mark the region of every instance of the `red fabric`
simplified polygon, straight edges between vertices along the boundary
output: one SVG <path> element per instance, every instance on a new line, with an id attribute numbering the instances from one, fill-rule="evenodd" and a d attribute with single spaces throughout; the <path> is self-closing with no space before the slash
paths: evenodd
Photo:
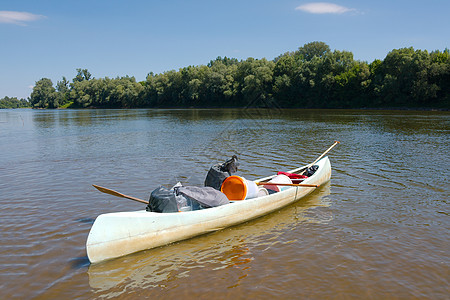
<path id="1" fill-rule="evenodd" d="M 284 175 L 288 176 L 291 179 L 301 179 L 308 178 L 308 176 L 296 174 L 295 173 L 281 172 L 281 171 L 276 174 L 278 175 Z"/>

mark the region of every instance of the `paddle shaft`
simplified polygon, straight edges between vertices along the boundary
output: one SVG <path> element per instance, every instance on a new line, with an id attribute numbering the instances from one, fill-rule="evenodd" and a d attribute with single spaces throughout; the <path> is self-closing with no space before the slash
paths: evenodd
<path id="1" fill-rule="evenodd" d="M 281 183 L 263 182 L 256 182 L 257 185 L 270 185 L 287 186 L 305 187 L 319 187 L 319 185 L 311 184 L 299 184 Z"/>
<path id="2" fill-rule="evenodd" d="M 331 146 L 321 155 L 312 163 L 307 166 L 309 167 L 313 165 L 323 157 L 335 146 L 340 143 L 339 141 L 335 141 L 333 145 Z"/>
<path id="3" fill-rule="evenodd" d="M 120 197 L 136 201 L 141 203 L 148 204 L 150 203 L 146 201 L 141 199 L 130 196 L 125 195 L 113 190 L 99 186 L 93 184 L 94 187 L 100 191 L 104 193 L 119 197 Z"/>

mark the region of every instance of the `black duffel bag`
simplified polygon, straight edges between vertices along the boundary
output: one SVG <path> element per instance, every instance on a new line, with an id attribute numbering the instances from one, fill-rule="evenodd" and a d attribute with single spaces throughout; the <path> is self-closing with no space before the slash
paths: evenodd
<path id="1" fill-rule="evenodd" d="M 211 187 L 215 189 L 220 191 L 223 181 L 233 173 L 237 172 L 239 164 L 237 156 L 233 155 L 231 159 L 227 160 L 226 163 L 213 165 L 208 172 L 207 176 L 204 183 L 205 187 Z"/>
<path id="2" fill-rule="evenodd" d="M 149 203 L 146 208 L 147 211 L 154 212 L 165 213 L 178 212 L 176 197 L 173 189 L 170 190 L 162 186 L 152 191 L 150 196 Z"/>

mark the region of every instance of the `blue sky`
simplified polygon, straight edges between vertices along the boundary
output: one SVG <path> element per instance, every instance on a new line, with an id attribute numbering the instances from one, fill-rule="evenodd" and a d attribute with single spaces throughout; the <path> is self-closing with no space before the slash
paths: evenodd
<path id="1" fill-rule="evenodd" d="M 0 0 L 0 98 L 6 96 L 24 98 L 29 96 L 36 81 L 44 77 L 51 79 L 54 84 L 64 76 L 70 80 L 75 77 L 77 68 L 87 68 L 94 77 L 135 76 L 138 81 L 143 80 L 149 72 L 158 73 L 191 65 L 205 64 L 219 56 L 235 57 L 242 60 L 250 57 L 272 59 L 285 52 L 295 50 L 309 42 L 322 40 L 333 49 L 351 51 L 356 59 L 371 62 L 375 59 L 383 59 L 390 50 L 406 47 L 432 51 L 450 47 L 450 0 L 381 0 L 377 1 L 349 0 L 325 1 L 279 0 L 275 1 L 261 0 L 220 1 L 194 0 L 189 1 L 169 0 L 129 0 L 125 1 L 103 0 L 78 1 L 32 0 Z"/>

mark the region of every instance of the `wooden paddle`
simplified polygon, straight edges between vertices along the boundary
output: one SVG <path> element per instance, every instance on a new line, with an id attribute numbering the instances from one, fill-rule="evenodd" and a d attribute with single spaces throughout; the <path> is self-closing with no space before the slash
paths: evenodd
<path id="1" fill-rule="evenodd" d="M 289 172 L 296 173 L 300 173 L 302 172 L 308 168 L 312 166 L 322 158 L 335 146 L 340 143 L 339 141 L 335 141 L 333 145 L 330 147 L 323 153 L 313 162 L 307 165 L 291 171 Z M 272 176 L 275 177 L 276 175 Z"/>
<path id="2" fill-rule="evenodd" d="M 309 184 L 299 184 L 281 183 L 263 182 L 256 182 L 257 185 L 270 185 L 287 186 L 305 187 L 316 187 L 316 188 L 320 186 L 321 185 Z"/>
<path id="3" fill-rule="evenodd" d="M 132 200 L 146 204 L 149 204 L 149 202 L 141 199 L 130 196 L 125 195 L 113 190 L 99 186 L 93 184 L 94 187 L 100 191 L 104 193 L 119 197 L 120 197 Z"/>
<path id="4" fill-rule="evenodd" d="M 340 143 L 339 141 L 335 141 L 333 145 L 330 147 L 320 156 L 312 163 L 307 166 L 309 167 L 313 165 L 329 152 L 333 147 Z"/>

